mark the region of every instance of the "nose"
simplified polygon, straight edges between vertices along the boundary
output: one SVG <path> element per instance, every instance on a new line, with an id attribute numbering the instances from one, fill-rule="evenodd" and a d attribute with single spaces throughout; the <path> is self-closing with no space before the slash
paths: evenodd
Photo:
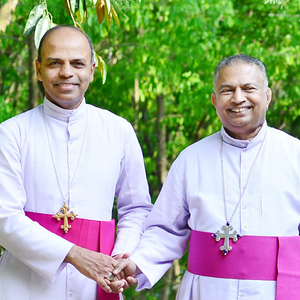
<path id="1" fill-rule="evenodd" d="M 73 69 L 71 65 L 67 63 L 64 63 L 63 65 L 62 63 L 59 73 L 60 76 L 68 78 L 73 76 Z"/>
<path id="2" fill-rule="evenodd" d="M 244 92 L 241 88 L 237 88 L 233 94 L 232 97 L 231 102 L 238 103 L 244 102 L 246 99 Z"/>

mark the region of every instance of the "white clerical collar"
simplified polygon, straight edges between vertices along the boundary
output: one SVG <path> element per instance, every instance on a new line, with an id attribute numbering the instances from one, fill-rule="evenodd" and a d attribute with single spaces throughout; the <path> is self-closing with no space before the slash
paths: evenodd
<path id="1" fill-rule="evenodd" d="M 240 140 L 232 138 L 226 131 L 224 127 L 222 127 L 221 132 L 222 137 L 224 142 L 230 145 L 241 148 L 248 148 L 248 149 L 262 142 L 264 139 L 267 129 L 267 123 L 265 120 L 265 122 L 257 135 L 251 140 Z"/>
<path id="2" fill-rule="evenodd" d="M 50 101 L 45 97 L 43 106 L 44 112 L 45 114 L 57 119 L 68 122 L 71 121 L 76 121 L 76 120 L 81 118 L 85 115 L 86 111 L 86 104 L 85 97 L 77 109 L 64 109 L 56 105 Z"/>

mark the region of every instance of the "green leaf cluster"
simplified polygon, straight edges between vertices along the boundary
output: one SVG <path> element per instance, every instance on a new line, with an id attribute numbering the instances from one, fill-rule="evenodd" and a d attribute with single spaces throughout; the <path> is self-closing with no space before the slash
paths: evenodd
<path id="1" fill-rule="evenodd" d="M 34 37 L 35 45 L 38 50 L 40 42 L 40 41 L 43 36 L 47 30 L 56 25 L 52 23 L 52 18 L 50 13 L 48 12 L 47 7 L 46 1 L 45 1 L 40 4 L 36 5 L 30 12 L 28 20 L 26 23 L 24 30 L 24 35 L 27 36 L 32 32 L 34 31 Z"/>
<path id="2" fill-rule="evenodd" d="M 157 97 L 164 97 L 166 114 L 162 124 L 166 126 L 167 158 L 169 166 L 184 147 L 218 130 L 221 126 L 211 102 L 213 72 L 219 60 L 226 56 L 241 53 L 247 54 L 261 59 L 266 65 L 273 97 L 267 116 L 268 124 L 300 138 L 300 68 L 300 31 L 299 25 L 300 11 L 299 2 L 293 1 L 236 0 L 164 0 L 122 1 L 115 2 L 111 0 L 110 4 L 117 8 L 121 21 L 120 28 L 116 22 L 110 23 L 110 31 L 108 26 L 99 26 L 99 16 L 95 10 L 96 2 L 71 1 L 72 12 L 85 16 L 85 22 L 80 21 L 83 17 L 77 17 L 77 21 L 90 36 L 99 55 L 106 62 L 107 72 L 106 84 L 102 85 L 101 73 L 95 74 L 95 78 L 86 94 L 86 98 L 89 103 L 108 109 L 128 119 L 134 126 L 143 150 L 151 194 L 154 202 L 160 188 L 157 176 L 158 136 L 157 115 Z M 0 92 L 0 121 L 27 109 L 28 98 L 29 74 L 27 65 L 28 47 L 23 32 L 28 16 L 28 8 L 37 4 L 30 0 L 22 0 L 17 7 L 13 22 L 1 33 L 0 46 L 1 63 Z M 54 0 L 47 3 L 47 9 L 53 16 L 57 24 L 73 24 L 72 18 L 60 1 Z M 152 290 L 139 294 L 132 289 L 125 292 L 126 299 L 162 299 L 161 291 L 166 285 L 163 279 Z M 180 261 L 181 270 L 180 274 L 174 274 L 174 281 L 182 275 L 187 265 L 186 254 Z M 175 283 L 169 288 L 169 299 L 175 299 L 176 287 Z M 86 3 L 86 15 L 82 14 Z"/>

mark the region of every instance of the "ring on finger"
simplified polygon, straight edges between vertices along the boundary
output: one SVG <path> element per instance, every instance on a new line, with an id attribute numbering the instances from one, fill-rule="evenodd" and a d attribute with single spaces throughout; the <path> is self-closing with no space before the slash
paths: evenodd
<path id="1" fill-rule="evenodd" d="M 108 280 L 110 281 L 114 281 L 115 279 L 115 275 L 111 273 L 109 273 L 107 277 Z"/>

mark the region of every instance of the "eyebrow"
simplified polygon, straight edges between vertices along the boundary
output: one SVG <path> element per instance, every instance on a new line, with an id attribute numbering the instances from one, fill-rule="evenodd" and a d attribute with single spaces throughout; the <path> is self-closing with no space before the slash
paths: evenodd
<path id="1" fill-rule="evenodd" d="M 258 84 L 257 83 L 253 83 L 249 82 L 249 83 L 242 84 L 241 86 L 251 86 L 258 87 Z M 220 89 L 228 87 L 228 88 L 235 87 L 235 85 L 226 84 L 222 84 L 219 88 Z"/>
<path id="2" fill-rule="evenodd" d="M 88 61 L 84 58 L 74 58 L 76 59 L 71 59 L 71 62 L 81 62 L 85 63 Z M 63 61 L 64 59 L 53 57 L 49 57 L 45 60 L 48 61 Z"/>

